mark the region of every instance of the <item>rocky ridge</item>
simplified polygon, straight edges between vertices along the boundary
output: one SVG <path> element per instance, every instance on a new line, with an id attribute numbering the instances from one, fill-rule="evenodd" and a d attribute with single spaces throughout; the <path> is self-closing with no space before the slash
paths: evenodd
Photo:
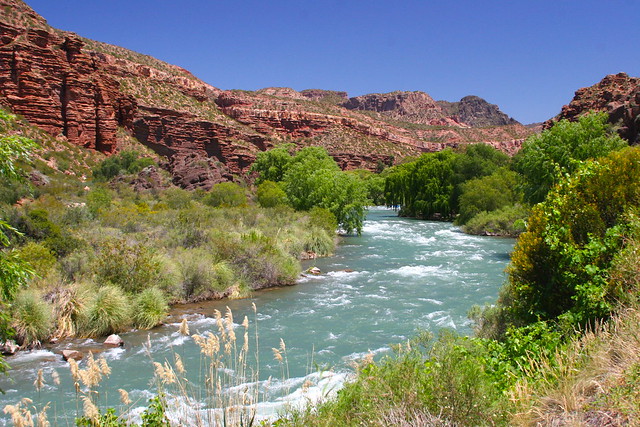
<path id="1" fill-rule="evenodd" d="M 574 120 L 590 111 L 606 112 L 609 116 L 609 121 L 618 126 L 619 134 L 633 144 L 640 144 L 640 78 L 631 77 L 625 73 L 620 73 L 613 75 L 608 75 L 592 86 L 579 89 L 570 103 L 562 107 L 560 114 L 545 123 L 546 128 L 550 127 L 554 122 L 563 119 Z"/>
<path id="2" fill-rule="evenodd" d="M 287 88 L 267 88 L 257 92 L 220 90 L 199 80 L 186 70 L 126 49 L 82 38 L 74 34 L 54 29 L 21 0 L 0 0 L 0 9 L 11 12 L 0 15 L 0 102 L 50 134 L 79 145 L 106 153 L 113 153 L 119 145 L 118 129 L 123 129 L 166 158 L 175 182 L 187 187 L 209 187 L 216 182 L 247 171 L 257 153 L 282 142 L 294 142 L 300 146 L 317 145 L 324 146 L 343 168 L 376 168 L 380 162 L 388 164 L 407 156 L 475 142 L 486 142 L 508 152 L 514 152 L 530 132 L 519 124 L 483 129 L 474 129 L 455 118 L 447 117 L 444 109 L 423 92 L 385 94 L 386 99 L 396 107 L 385 109 L 385 103 L 373 100 L 379 95 L 365 97 L 360 108 L 348 109 L 340 105 L 354 102 L 343 92 L 313 89 L 300 92 Z M 382 112 L 363 111 L 369 104 L 379 102 Z"/>

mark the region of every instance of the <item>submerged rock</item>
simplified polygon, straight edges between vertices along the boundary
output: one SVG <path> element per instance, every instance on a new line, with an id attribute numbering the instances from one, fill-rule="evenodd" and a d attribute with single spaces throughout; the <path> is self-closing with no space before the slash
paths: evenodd
<path id="1" fill-rule="evenodd" d="M 83 353 L 80 352 L 80 351 L 68 349 L 69 350 L 63 350 L 62 353 L 63 360 L 68 361 L 69 359 L 73 359 L 77 361 L 81 360 L 83 357 Z"/>

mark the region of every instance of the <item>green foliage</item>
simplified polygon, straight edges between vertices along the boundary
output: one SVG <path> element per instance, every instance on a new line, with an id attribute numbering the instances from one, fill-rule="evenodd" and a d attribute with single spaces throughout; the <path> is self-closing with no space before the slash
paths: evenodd
<path id="1" fill-rule="evenodd" d="M 97 289 L 88 305 L 86 316 L 86 323 L 83 328 L 89 336 L 105 336 L 124 331 L 131 323 L 131 303 L 120 288 L 112 285 L 106 285 Z"/>
<path id="2" fill-rule="evenodd" d="M 613 151 L 619 150 L 627 145 L 611 128 L 607 123 L 608 117 L 606 113 L 594 113 L 579 118 L 578 122 L 570 122 L 566 120 L 559 121 L 551 128 L 528 138 L 514 160 L 514 169 L 524 176 L 523 187 L 525 199 L 531 203 L 538 203 L 542 201 L 553 186 L 559 182 L 565 175 L 574 173 L 584 161 L 604 156 Z"/>
<path id="3" fill-rule="evenodd" d="M 393 167 L 387 177 L 385 185 L 385 195 L 387 206 L 401 206 L 401 215 L 425 218 L 434 218 L 449 219 L 454 215 L 455 208 L 452 204 L 453 193 L 457 183 L 454 168 L 455 160 L 459 155 L 448 149 L 434 153 L 424 153 L 418 160 Z"/>
<path id="4" fill-rule="evenodd" d="M 553 319 L 562 316 L 568 323 L 582 323 L 608 316 L 615 307 L 620 293 L 630 291 L 610 286 L 609 272 L 617 255 L 634 234 L 635 227 L 630 227 L 630 215 L 640 203 L 640 148 L 629 148 L 615 152 L 597 162 L 587 163 L 570 177 L 560 183 L 544 202 L 535 207 L 529 219 L 527 232 L 522 234 L 512 255 L 512 261 L 509 271 L 509 283 L 501 298 L 501 304 L 506 307 L 516 324 L 524 324 L 539 320 Z"/>
<path id="5" fill-rule="evenodd" d="M 290 154 L 294 146 L 293 144 L 282 144 L 270 150 L 258 153 L 255 161 L 251 167 L 251 171 L 257 172 L 259 175 L 257 182 L 259 184 L 265 181 L 279 182 L 283 180 L 284 175 L 290 164 L 292 157 Z"/>
<path id="6" fill-rule="evenodd" d="M 482 212 L 489 212 L 497 210 L 507 206 L 514 205 L 520 202 L 520 195 L 516 189 L 517 179 L 517 174 L 505 168 L 501 168 L 494 172 L 493 174 L 469 180 L 465 182 L 461 185 L 461 195 L 459 199 L 459 214 L 454 223 L 461 225 L 465 224 L 476 215 Z"/>
<path id="7" fill-rule="evenodd" d="M 529 208 L 521 205 L 515 205 L 504 207 L 490 212 L 484 211 L 478 213 L 473 217 L 462 227 L 463 231 L 469 234 L 517 237 L 526 230 L 527 219 L 529 214 Z"/>
<path id="8" fill-rule="evenodd" d="M 98 186 L 91 190 L 87 195 L 87 200 L 86 204 L 91 214 L 96 215 L 101 212 L 107 210 L 111 205 L 113 196 L 112 198 L 111 192 L 102 186 Z"/>
<path id="9" fill-rule="evenodd" d="M 474 144 L 466 147 L 463 153 L 458 153 L 449 149 L 434 153 L 425 153 L 414 161 L 390 168 L 385 183 L 385 201 L 388 206 L 401 206 L 400 214 L 406 216 L 439 219 L 452 219 L 459 211 L 458 200 L 462 189 L 461 184 L 471 179 L 493 174 L 501 167 L 508 163 L 508 157 L 491 146 L 484 144 Z"/>
<path id="10" fill-rule="evenodd" d="M 247 197 L 244 188 L 237 184 L 232 182 L 222 182 L 224 183 L 215 184 L 211 189 L 208 194 L 204 196 L 203 203 L 213 207 L 232 207 L 243 206 L 247 204 Z"/>
<path id="11" fill-rule="evenodd" d="M 123 151 L 119 153 L 107 158 L 94 168 L 93 173 L 94 179 L 97 181 L 107 181 L 121 174 L 132 174 L 137 173 L 146 167 L 155 164 L 155 163 L 151 158 L 140 157 L 140 153 L 133 151 Z"/>
<path id="12" fill-rule="evenodd" d="M 162 266 L 151 250 L 141 243 L 129 244 L 126 240 L 114 239 L 103 242 L 94 266 L 97 281 L 101 284 L 111 283 L 118 286 L 126 292 L 136 293 L 162 282 Z"/>
<path id="13" fill-rule="evenodd" d="M 41 341 L 45 339 L 49 334 L 52 328 L 52 314 L 51 307 L 36 293 L 29 291 L 25 291 L 18 294 L 13 303 L 12 312 L 12 324 L 18 343 L 27 348 L 38 347 Z"/>
<path id="14" fill-rule="evenodd" d="M 267 180 L 263 180 L 257 187 L 256 195 L 259 205 L 265 208 L 268 208 L 288 204 L 287 196 L 284 190 L 275 182 Z"/>
<path id="15" fill-rule="evenodd" d="M 334 160 L 329 156 L 324 148 L 312 146 L 304 148 L 293 156 L 289 154 L 288 147 L 280 147 L 261 154 L 263 159 L 254 165 L 254 170 L 260 173 L 259 181 L 279 181 L 291 206 L 297 210 L 309 210 L 315 207 L 325 208 L 332 212 L 341 228 L 347 233 L 355 232 L 360 233 L 362 229 L 367 203 L 367 189 L 364 183 L 355 175 L 342 172 Z"/>
<path id="16" fill-rule="evenodd" d="M 105 412 L 98 415 L 97 419 L 92 419 L 86 416 L 80 417 L 75 420 L 75 425 L 78 427 L 94 427 L 98 426 L 103 427 L 127 427 L 131 425 L 123 420 L 117 415 L 114 408 L 108 408 Z"/>
<path id="17" fill-rule="evenodd" d="M 319 207 L 313 207 L 309 212 L 309 221 L 310 225 L 318 227 L 326 231 L 330 235 L 334 234 L 338 226 L 338 221 L 335 215 L 329 210 L 325 208 Z"/>
<path id="18" fill-rule="evenodd" d="M 18 250 L 18 256 L 30 265 L 37 276 L 42 277 L 46 277 L 52 270 L 56 266 L 57 262 L 56 258 L 49 248 L 39 243 L 31 241 L 29 242 Z"/>
<path id="19" fill-rule="evenodd" d="M 144 329 L 149 329 L 161 323 L 168 313 L 168 305 L 163 292 L 156 287 L 152 287 L 144 290 L 136 296 L 133 312 L 134 325 L 139 328 Z"/>

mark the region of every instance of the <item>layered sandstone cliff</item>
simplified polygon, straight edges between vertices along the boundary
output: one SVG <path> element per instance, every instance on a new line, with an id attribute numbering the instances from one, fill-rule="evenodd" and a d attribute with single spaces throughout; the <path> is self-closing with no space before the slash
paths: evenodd
<path id="1" fill-rule="evenodd" d="M 224 91 L 203 82 L 184 69 L 126 49 L 86 39 L 48 26 L 46 21 L 20 0 L 0 0 L 0 50 L 0 102 L 44 130 L 78 145 L 108 153 L 117 150 L 119 127 L 168 159 L 167 164 L 176 182 L 188 188 L 209 187 L 215 182 L 247 171 L 258 152 L 282 142 L 323 146 L 345 168 L 373 168 L 407 156 L 475 142 L 486 142 L 508 152 L 514 152 L 530 131 L 517 124 L 476 130 L 449 115 L 424 92 L 390 94 L 384 102 L 373 101 L 375 96 L 348 99 L 346 93 L 314 89 L 300 92 L 287 88 L 267 88 L 256 92 Z M 377 102 L 375 112 L 367 111 L 372 102 Z"/>

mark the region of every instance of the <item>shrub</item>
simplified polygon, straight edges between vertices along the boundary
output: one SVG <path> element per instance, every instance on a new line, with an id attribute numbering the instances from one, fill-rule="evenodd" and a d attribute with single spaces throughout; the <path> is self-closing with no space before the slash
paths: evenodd
<path id="1" fill-rule="evenodd" d="M 144 329 L 150 329 L 162 322 L 162 321 L 166 316 L 168 311 L 168 307 L 166 299 L 162 291 L 155 287 L 146 289 L 136 296 L 133 312 L 134 325 L 139 328 Z"/>
<path id="2" fill-rule="evenodd" d="M 103 243 L 94 265 L 97 280 L 102 284 L 109 283 L 119 286 L 127 292 L 135 293 L 157 284 L 162 281 L 162 265 L 149 248 L 140 243 L 129 244 L 126 240 L 118 239 L 111 239 Z"/>
<path id="3" fill-rule="evenodd" d="M 52 313 L 51 308 L 37 293 L 30 291 L 22 291 L 16 298 L 13 304 L 13 319 L 12 323 L 18 343 L 25 347 L 31 348 L 40 346 L 40 342 L 48 336 L 52 328 Z"/>
<path id="4" fill-rule="evenodd" d="M 48 248 L 41 244 L 32 241 L 21 247 L 18 251 L 20 258 L 27 262 L 33 269 L 37 276 L 43 278 L 47 276 L 56 265 L 56 258 Z"/>
<path id="5" fill-rule="evenodd" d="M 264 180 L 257 188 L 256 196 L 259 204 L 264 208 L 268 208 L 287 204 L 287 197 L 285 192 L 278 184 L 272 181 Z"/>
<path id="6" fill-rule="evenodd" d="M 208 194 L 204 196 L 203 203 L 213 207 L 233 207 L 242 206 L 247 204 L 247 197 L 245 193 L 245 189 L 236 183 L 228 182 L 222 182 L 224 183 L 215 184 L 211 189 Z"/>
<path id="7" fill-rule="evenodd" d="M 489 212 L 480 212 L 473 217 L 462 227 L 465 232 L 470 234 L 481 235 L 508 236 L 515 237 L 526 231 L 526 223 L 529 213 L 529 209 L 519 204 L 514 206 L 507 206 L 497 210 Z"/>
<path id="8" fill-rule="evenodd" d="M 636 236 L 636 227 L 630 223 L 630 215 L 640 204 L 640 148 L 628 148 L 613 153 L 597 162 L 588 163 L 559 185 L 543 202 L 535 207 L 529 219 L 527 232 L 521 235 L 512 255 L 512 261 L 509 268 L 509 283 L 500 301 L 509 311 L 517 324 L 551 319 L 561 316 L 569 322 L 582 323 L 608 316 L 616 307 L 619 291 L 609 285 L 610 268 L 616 256 L 624 246 Z"/>
<path id="9" fill-rule="evenodd" d="M 86 315 L 86 323 L 83 328 L 89 336 L 104 336 L 124 331 L 131 325 L 131 303 L 120 288 L 112 285 L 107 285 L 98 288 L 88 305 Z"/>
<path id="10" fill-rule="evenodd" d="M 336 216 L 329 210 L 325 208 L 319 207 L 313 207 L 309 212 L 309 225 L 317 227 L 325 231 L 330 235 L 334 235 L 338 227 L 338 222 Z"/>
<path id="11" fill-rule="evenodd" d="M 96 187 L 88 193 L 86 197 L 87 199 L 86 205 L 92 215 L 96 215 L 103 211 L 107 210 L 110 206 L 112 202 L 112 196 L 110 192 L 103 187 Z"/>
<path id="12" fill-rule="evenodd" d="M 454 223 L 460 225 L 465 224 L 476 215 L 481 212 L 489 212 L 497 210 L 510 205 L 514 205 L 521 202 L 521 197 L 516 188 L 517 183 L 516 179 L 517 175 L 515 172 L 502 168 L 490 175 L 478 178 L 467 181 L 461 185 L 461 194 L 459 200 L 459 214 Z"/>
<path id="13" fill-rule="evenodd" d="M 141 157 L 139 153 L 135 151 L 123 151 L 102 161 L 93 171 L 94 178 L 98 181 L 107 181 L 122 173 L 131 174 L 137 173 L 146 167 L 155 164 L 155 163 L 151 158 Z"/>

